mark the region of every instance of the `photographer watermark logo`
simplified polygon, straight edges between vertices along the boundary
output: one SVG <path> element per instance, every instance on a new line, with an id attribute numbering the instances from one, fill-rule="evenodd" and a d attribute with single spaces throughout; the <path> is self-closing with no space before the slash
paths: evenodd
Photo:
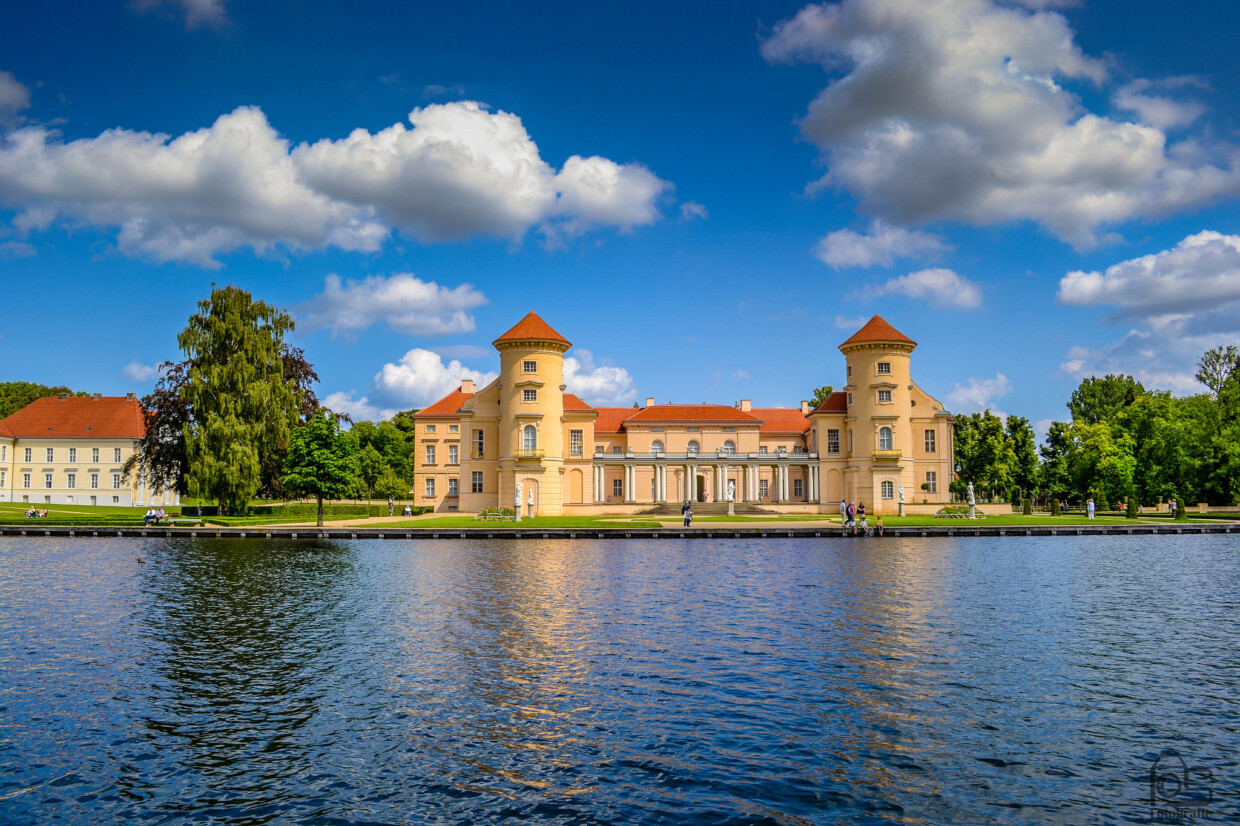
<path id="1" fill-rule="evenodd" d="M 1209 806 L 1214 802 L 1214 794 L 1211 785 L 1214 780 L 1213 772 L 1208 768 L 1201 766 L 1190 766 L 1187 760 L 1178 752 L 1172 749 L 1164 749 L 1149 769 L 1147 802 L 1150 810 L 1150 819 L 1161 821 L 1189 821 L 1210 816 Z"/>

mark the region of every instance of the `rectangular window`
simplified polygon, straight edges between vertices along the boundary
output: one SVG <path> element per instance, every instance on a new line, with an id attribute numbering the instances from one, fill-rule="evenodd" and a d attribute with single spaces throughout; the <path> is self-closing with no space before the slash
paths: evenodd
<path id="1" fill-rule="evenodd" d="M 595 445 L 595 455 L 599 455 L 605 453 L 605 447 L 602 445 Z"/>
<path id="2" fill-rule="evenodd" d="M 49 473 L 45 473 L 45 488 L 50 490 L 53 486 L 53 474 Z"/>
<path id="3" fill-rule="evenodd" d="M 888 362 L 877 362 L 877 373 L 881 375 L 891 375 L 891 364 Z"/>
<path id="4" fill-rule="evenodd" d="M 471 474 L 471 491 L 474 493 L 483 493 L 483 471 L 473 471 Z"/>
<path id="5" fill-rule="evenodd" d="M 121 489 L 121 473 L 112 473 L 112 485 L 113 489 Z"/>
<path id="6" fill-rule="evenodd" d="M 612 445 L 612 454 L 621 454 L 625 451 L 621 445 Z"/>
<path id="7" fill-rule="evenodd" d="M 847 375 L 850 379 L 852 375 L 852 366 L 848 364 L 847 369 Z"/>
<path id="8" fill-rule="evenodd" d="M 928 486 L 927 493 L 937 493 L 937 471 L 927 471 L 925 475 L 925 481 Z"/>
<path id="9" fill-rule="evenodd" d="M 570 430 L 570 439 L 569 452 L 571 456 L 582 456 L 584 444 L 583 431 L 578 429 Z"/>
<path id="10" fill-rule="evenodd" d="M 425 446 L 426 464 L 435 464 L 435 459 L 436 445 L 430 444 Z"/>
<path id="11" fill-rule="evenodd" d="M 723 427 L 721 432 L 728 433 L 735 433 L 737 428 L 733 427 Z"/>
<path id="12" fill-rule="evenodd" d="M 925 446 L 925 453 L 936 453 L 936 430 L 924 430 Z"/>
<path id="13" fill-rule="evenodd" d="M 68 463 L 76 463 L 76 448 L 71 446 L 68 450 Z"/>
<path id="14" fill-rule="evenodd" d="M 448 481 L 448 497 L 457 497 L 459 494 L 459 482 L 457 478 L 450 478 Z"/>
<path id="15" fill-rule="evenodd" d="M 0 489 L 4 489 L 7 485 L 7 471 L 3 469 L 0 469 Z"/>
<path id="16" fill-rule="evenodd" d="M 623 479 L 615 479 L 613 482 L 613 497 L 623 497 Z"/>
<path id="17" fill-rule="evenodd" d="M 0 446 L 0 461 L 7 461 L 7 445 L 2 445 L 4 446 Z"/>
<path id="18" fill-rule="evenodd" d="M 428 498 L 435 498 L 435 479 L 431 478 L 425 480 L 425 496 Z"/>
<path id="19" fill-rule="evenodd" d="M 112 503 L 115 504 L 119 503 L 119 496 L 112 496 Z"/>
<path id="20" fill-rule="evenodd" d="M 121 448 L 113 448 L 113 463 L 121 463 Z"/>
<path id="21" fill-rule="evenodd" d="M 23 488 L 27 489 L 31 488 L 31 473 L 23 473 Z"/>
<path id="22" fill-rule="evenodd" d="M 851 455 L 854 451 L 854 432 L 850 429 L 848 432 L 848 438 L 849 452 Z"/>
<path id="23" fill-rule="evenodd" d="M 827 429 L 827 453 L 838 454 L 840 451 L 840 431 L 837 429 Z"/>
<path id="24" fill-rule="evenodd" d="M 448 446 L 448 463 L 451 465 L 455 465 L 459 464 L 459 450 L 458 445 L 453 444 Z"/>
<path id="25" fill-rule="evenodd" d="M 793 495 L 799 499 L 803 496 L 803 479 L 793 479 Z"/>
<path id="26" fill-rule="evenodd" d="M 528 388 L 523 390 L 523 402 L 537 402 L 537 390 Z"/>
<path id="27" fill-rule="evenodd" d="M 766 446 L 759 446 L 759 451 L 758 451 L 760 455 L 766 455 L 768 452 L 768 447 Z"/>
<path id="28" fill-rule="evenodd" d="M 66 489 L 76 489 L 76 473 L 68 473 L 66 476 Z"/>
<path id="29" fill-rule="evenodd" d="M 686 427 L 686 432 L 697 433 L 701 432 L 701 427 Z"/>
<path id="30" fill-rule="evenodd" d="M 665 428 L 662 426 L 652 426 L 650 429 L 651 432 L 657 432 L 659 433 L 664 432 Z"/>
<path id="31" fill-rule="evenodd" d="M 24 448 L 24 461 L 28 462 L 32 462 L 32 448 L 26 447 L 28 448 Z"/>
<path id="32" fill-rule="evenodd" d="M 99 461 L 99 448 L 91 448 L 91 462 L 96 465 Z"/>
<path id="33" fill-rule="evenodd" d="M 892 403 L 892 391 L 883 389 L 884 390 L 878 390 L 877 394 L 879 403 Z"/>
<path id="34" fill-rule="evenodd" d="M 449 433 L 459 433 L 459 425 L 451 424 L 453 425 L 449 425 Z"/>
<path id="35" fill-rule="evenodd" d="M 850 391 L 850 393 L 848 393 L 847 402 L 850 407 L 853 403 L 853 395 Z"/>
<path id="36" fill-rule="evenodd" d="M 46 462 L 50 463 L 54 462 L 54 448 L 48 447 L 46 450 Z"/>
<path id="37" fill-rule="evenodd" d="M 98 489 L 99 485 L 99 473 L 90 473 L 90 489 Z"/>
<path id="38" fill-rule="evenodd" d="M 764 499 L 768 497 L 769 487 L 769 480 L 763 479 L 759 481 L 759 498 Z"/>
<path id="39" fill-rule="evenodd" d="M 528 373 L 537 373 L 537 364 L 535 360 L 523 360 L 523 372 Z"/>
<path id="40" fill-rule="evenodd" d="M 484 452 L 484 430 L 475 430 L 475 441 L 473 457 L 475 459 L 482 459 Z"/>
<path id="41" fill-rule="evenodd" d="M 436 433 L 437 431 L 437 425 L 426 425 L 425 432 L 429 434 Z"/>

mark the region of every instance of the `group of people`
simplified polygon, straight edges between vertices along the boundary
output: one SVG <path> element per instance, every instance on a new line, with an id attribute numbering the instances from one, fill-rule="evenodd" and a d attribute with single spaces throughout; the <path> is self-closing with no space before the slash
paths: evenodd
<path id="1" fill-rule="evenodd" d="M 692 509 L 690 503 L 686 501 L 682 507 L 682 515 L 684 527 L 690 527 L 693 517 Z"/>
<path id="2" fill-rule="evenodd" d="M 852 535 L 856 536 L 859 528 L 864 536 L 872 536 L 872 530 L 868 524 L 864 502 L 853 503 L 841 500 L 840 507 L 841 525 L 846 528 L 851 528 Z M 877 531 L 879 536 L 883 535 L 884 528 L 881 514 L 875 514 L 875 524 L 873 530 Z"/>
<path id="3" fill-rule="evenodd" d="M 46 518 L 48 514 L 47 509 L 45 508 L 38 510 L 31 506 L 25 513 L 25 518 Z"/>
<path id="4" fill-rule="evenodd" d="M 144 516 L 144 526 L 150 526 L 152 522 L 157 524 L 167 518 L 165 509 L 161 506 L 157 509 L 152 506 L 148 510 Z"/>

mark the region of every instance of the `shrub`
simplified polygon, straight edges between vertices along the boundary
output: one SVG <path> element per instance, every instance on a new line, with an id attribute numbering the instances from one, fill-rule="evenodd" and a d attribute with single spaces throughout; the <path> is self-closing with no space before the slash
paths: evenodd
<path id="1" fill-rule="evenodd" d="M 1138 516 L 1138 503 L 1135 496 L 1130 496 L 1127 503 L 1126 512 L 1126 518 L 1131 519 L 1136 519 Z"/>
<path id="2" fill-rule="evenodd" d="M 1062 516 L 1062 509 L 1060 500 L 1052 497 L 1050 505 L 1050 512 L 1052 516 Z"/>
<path id="3" fill-rule="evenodd" d="M 1176 512 L 1175 519 L 1177 521 L 1188 521 L 1188 513 L 1186 508 L 1183 503 L 1177 501 L 1178 505 Z"/>
<path id="4" fill-rule="evenodd" d="M 1027 497 L 1023 499 L 1022 508 L 1023 515 L 1030 516 L 1033 514 L 1033 503 L 1031 498 Z"/>

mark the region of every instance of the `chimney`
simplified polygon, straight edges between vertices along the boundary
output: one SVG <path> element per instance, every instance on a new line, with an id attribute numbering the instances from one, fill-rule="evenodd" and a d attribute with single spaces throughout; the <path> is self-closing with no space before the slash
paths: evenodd
<path id="1" fill-rule="evenodd" d="M 126 400 L 136 400 L 136 396 L 134 392 L 130 392 L 126 394 Z"/>
<path id="2" fill-rule="evenodd" d="M 68 397 L 68 394 L 60 394 L 59 396 L 59 400 L 62 401 L 66 401 Z"/>
<path id="3" fill-rule="evenodd" d="M 461 383 L 461 393 L 471 394 L 475 393 L 475 381 L 468 379 L 463 379 Z"/>
<path id="4" fill-rule="evenodd" d="M 805 400 L 800 401 L 801 411 L 804 414 L 808 414 L 810 411 L 809 401 Z"/>
<path id="5" fill-rule="evenodd" d="M 743 412 L 749 412 L 751 409 L 751 401 L 748 399 L 742 399 L 740 402 L 740 410 Z"/>
<path id="6" fill-rule="evenodd" d="M 655 403 L 655 397 L 646 397 L 645 402 L 645 407 L 652 407 Z"/>
<path id="7" fill-rule="evenodd" d="M 91 396 L 93 400 L 97 401 L 101 399 L 101 393 L 95 393 Z"/>

